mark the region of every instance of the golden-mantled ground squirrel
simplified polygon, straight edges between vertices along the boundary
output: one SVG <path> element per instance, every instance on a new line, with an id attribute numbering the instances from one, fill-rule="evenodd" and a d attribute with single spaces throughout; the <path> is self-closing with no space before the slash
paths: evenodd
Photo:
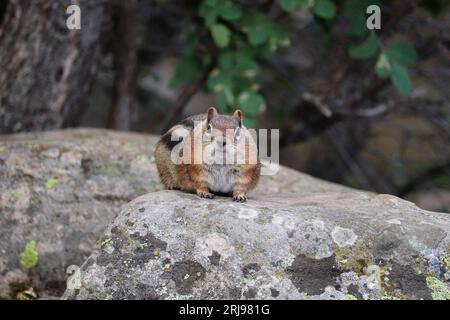
<path id="1" fill-rule="evenodd" d="M 215 108 L 211 106 L 206 114 L 195 115 L 187 118 L 176 125 L 163 135 L 157 145 L 155 153 L 155 159 L 161 181 L 167 189 L 177 189 L 189 192 L 196 192 L 201 198 L 213 198 L 214 194 L 232 195 L 234 201 L 243 202 L 247 201 L 247 192 L 255 187 L 259 179 L 261 166 L 255 141 L 249 131 L 243 124 L 243 112 L 237 109 L 232 116 L 219 114 Z"/>

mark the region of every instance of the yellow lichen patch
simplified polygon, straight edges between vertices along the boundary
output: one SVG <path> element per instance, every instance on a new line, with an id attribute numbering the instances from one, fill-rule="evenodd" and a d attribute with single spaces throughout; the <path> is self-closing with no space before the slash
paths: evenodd
<path id="1" fill-rule="evenodd" d="M 100 243 L 100 247 L 103 248 L 107 246 L 112 243 L 112 239 L 108 238 L 104 238 L 99 240 Z"/>
<path id="2" fill-rule="evenodd" d="M 123 150 L 127 152 L 131 152 L 135 150 L 135 148 L 132 144 L 128 143 L 124 143 L 126 144 L 123 144 Z"/>
<path id="3" fill-rule="evenodd" d="M 347 268 L 353 271 L 358 274 L 360 274 L 363 270 L 363 266 L 360 262 L 355 259 L 348 259 L 346 265 Z"/>
<path id="4" fill-rule="evenodd" d="M 41 150 L 42 152 L 42 145 L 40 144 L 33 144 L 31 148 L 33 151 L 39 153 Z"/>
<path id="5" fill-rule="evenodd" d="M 402 299 L 396 296 L 390 295 L 386 293 L 384 293 L 383 295 L 382 293 L 381 299 L 384 300 L 402 300 Z"/>
<path id="6" fill-rule="evenodd" d="M 279 268 L 277 269 L 276 269 L 275 273 L 276 277 L 280 278 L 284 278 L 286 275 L 285 271 L 284 270 L 284 269 Z"/>
<path id="7" fill-rule="evenodd" d="M 431 293 L 433 300 L 450 300 L 450 291 L 445 283 L 436 278 L 432 276 L 428 276 L 426 279 L 427 284 L 430 289 L 431 289 L 432 293 Z"/>
<path id="8" fill-rule="evenodd" d="M 354 251 L 348 247 L 338 248 L 334 249 L 335 257 L 335 261 L 345 270 L 352 271 L 360 275 L 363 271 L 364 266 L 362 262 L 363 260 L 367 266 L 366 258 L 362 254 L 363 251 L 357 249 L 356 247 Z"/>
<path id="9" fill-rule="evenodd" d="M 359 275 L 365 274 L 371 269 L 370 266 L 376 266 L 379 273 L 380 280 L 380 284 L 382 284 L 384 280 L 384 276 L 386 273 L 386 266 L 382 266 L 374 263 L 372 259 L 367 255 L 367 250 L 362 247 L 356 246 L 352 247 L 339 247 L 334 249 L 336 263 L 345 271 L 350 271 L 354 272 Z"/>
<path id="10" fill-rule="evenodd" d="M 32 300 L 37 299 L 37 295 L 32 287 L 28 289 L 18 293 L 16 299 L 19 300 Z"/>
<path id="11" fill-rule="evenodd" d="M 171 270 L 172 267 L 170 263 L 166 263 L 163 267 L 163 270 L 167 272 Z"/>
<path id="12" fill-rule="evenodd" d="M 340 263 L 341 261 L 346 259 L 350 256 L 351 252 L 351 250 L 349 247 L 345 247 L 341 248 L 338 247 L 334 249 L 334 250 L 336 262 Z"/>
<path id="13" fill-rule="evenodd" d="M 445 269 L 448 270 L 450 269 L 450 255 L 443 257 L 442 260 L 442 264 L 443 264 Z"/>

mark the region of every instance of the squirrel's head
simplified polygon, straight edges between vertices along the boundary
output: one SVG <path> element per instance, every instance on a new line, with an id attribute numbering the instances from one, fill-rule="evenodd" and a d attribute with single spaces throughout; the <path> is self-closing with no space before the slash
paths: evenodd
<path id="1" fill-rule="evenodd" d="M 243 125 L 243 114 L 241 110 L 236 110 L 233 115 L 229 115 L 219 114 L 216 108 L 212 107 L 207 110 L 207 117 L 204 129 L 203 138 L 203 146 L 215 151 L 215 153 L 219 152 L 221 154 L 234 154 L 237 150 L 237 145 L 245 139 L 245 135 L 246 129 Z"/>
<path id="2" fill-rule="evenodd" d="M 221 143 L 223 147 L 228 143 L 236 144 L 241 137 L 241 131 L 243 127 L 242 123 L 243 115 L 242 111 L 238 109 L 235 111 L 233 115 L 227 115 L 219 114 L 216 108 L 210 107 L 207 113 L 207 118 L 205 132 L 205 138 L 212 142 Z"/>

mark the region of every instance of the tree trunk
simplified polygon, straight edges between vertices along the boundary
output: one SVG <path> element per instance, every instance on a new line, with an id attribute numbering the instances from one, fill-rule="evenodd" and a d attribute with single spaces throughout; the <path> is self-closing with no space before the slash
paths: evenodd
<path id="1" fill-rule="evenodd" d="M 124 130 L 126 131 L 130 129 L 130 110 L 133 92 L 136 80 L 136 66 L 137 60 L 136 53 L 137 49 L 136 38 L 136 17 L 138 6 L 138 0 L 129 0 L 125 1 L 119 0 L 114 0 L 111 5 L 112 7 L 112 18 L 114 39 L 112 44 L 114 55 L 114 70 L 115 74 L 112 104 L 108 122 L 108 127 L 113 129 Z"/>
<path id="2" fill-rule="evenodd" d="M 105 14 L 105 0 L 80 0 L 71 2 L 40 0 L 27 1 L 21 0 L 10 0 L 7 5 L 6 12 L 0 27 L 0 132 L 5 133 L 59 128 L 76 123 L 78 117 L 87 104 L 86 97 L 93 80 L 98 62 L 100 37 Z M 81 30 L 69 30 L 66 25 L 67 16 L 66 9 L 71 4 L 78 4 L 81 9 Z"/>

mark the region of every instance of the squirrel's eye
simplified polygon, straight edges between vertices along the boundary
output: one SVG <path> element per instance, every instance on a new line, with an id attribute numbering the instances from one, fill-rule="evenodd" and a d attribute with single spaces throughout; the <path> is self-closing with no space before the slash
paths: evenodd
<path id="1" fill-rule="evenodd" d="M 208 133 L 211 133 L 212 129 L 212 125 L 210 124 L 209 123 L 207 129 Z"/>

